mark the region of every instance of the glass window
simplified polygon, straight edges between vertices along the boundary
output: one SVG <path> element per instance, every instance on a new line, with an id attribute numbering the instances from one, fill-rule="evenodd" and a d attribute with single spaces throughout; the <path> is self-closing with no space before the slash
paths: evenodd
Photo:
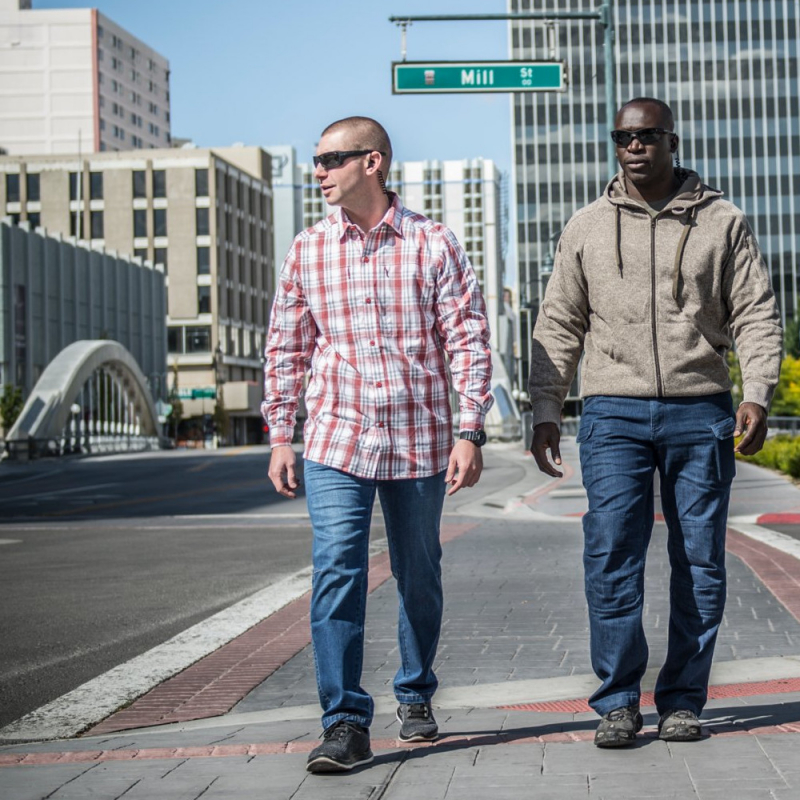
<path id="1" fill-rule="evenodd" d="M 6 176 L 6 202 L 20 202 L 20 175 L 17 173 L 8 173 Z"/>
<path id="2" fill-rule="evenodd" d="M 142 260 L 146 260 L 148 257 L 148 248 L 135 248 L 134 251 L 134 256 L 141 258 Z"/>
<path id="3" fill-rule="evenodd" d="M 165 170 L 153 170 L 153 196 L 159 198 L 163 198 L 167 196 L 166 183 L 166 174 Z"/>
<path id="4" fill-rule="evenodd" d="M 195 193 L 197 197 L 208 197 L 209 182 L 208 177 L 209 179 L 208 169 L 195 169 Z"/>
<path id="5" fill-rule="evenodd" d="M 70 236 L 80 239 L 84 239 L 84 221 L 83 214 L 74 212 L 70 214 Z"/>
<path id="6" fill-rule="evenodd" d="M 167 209 L 154 209 L 153 213 L 154 227 L 154 236 L 160 237 L 163 236 L 167 236 Z"/>
<path id="7" fill-rule="evenodd" d="M 186 353 L 210 352 L 211 348 L 211 344 L 210 327 L 186 327 Z"/>
<path id="8" fill-rule="evenodd" d="M 93 239 L 104 239 L 104 211 L 91 211 L 90 215 L 91 237 Z"/>
<path id="9" fill-rule="evenodd" d="M 197 247 L 197 274 L 210 274 L 210 248 L 206 246 Z"/>
<path id="10" fill-rule="evenodd" d="M 133 171 L 133 198 L 142 198 L 146 197 L 146 172 L 143 170 Z"/>
<path id="11" fill-rule="evenodd" d="M 168 327 L 168 352 L 173 353 L 181 353 L 184 351 L 183 342 L 183 331 L 185 329 L 181 326 L 177 326 L 173 327 Z"/>
<path id="12" fill-rule="evenodd" d="M 211 313 L 211 286 L 197 286 L 198 298 L 198 314 L 204 314 Z"/>
<path id="13" fill-rule="evenodd" d="M 196 235 L 208 235 L 210 231 L 209 224 L 209 208 L 196 208 Z"/>
<path id="14" fill-rule="evenodd" d="M 90 199 L 103 199 L 103 172 L 90 172 Z"/>
<path id="15" fill-rule="evenodd" d="M 168 264 L 168 255 L 167 248 L 154 248 L 154 263 L 158 264 L 162 264 L 166 273 Z"/>
<path id="16" fill-rule="evenodd" d="M 145 209 L 134 209 L 133 216 L 134 214 L 134 237 L 147 237 L 147 213 Z"/>
<path id="17" fill-rule="evenodd" d="M 26 177 L 27 199 L 30 202 L 35 202 L 40 200 L 40 177 L 39 173 L 28 173 Z"/>
<path id="18" fill-rule="evenodd" d="M 29 212 L 27 216 L 31 229 L 35 229 L 41 225 L 41 216 L 39 212 Z"/>

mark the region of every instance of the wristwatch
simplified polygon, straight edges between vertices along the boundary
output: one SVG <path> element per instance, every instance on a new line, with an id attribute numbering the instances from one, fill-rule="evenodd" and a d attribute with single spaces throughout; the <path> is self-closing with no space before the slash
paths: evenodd
<path id="1" fill-rule="evenodd" d="M 487 439 L 486 432 L 482 429 L 478 430 L 472 431 L 461 431 L 459 435 L 459 439 L 470 441 L 478 447 L 482 447 L 486 443 Z"/>

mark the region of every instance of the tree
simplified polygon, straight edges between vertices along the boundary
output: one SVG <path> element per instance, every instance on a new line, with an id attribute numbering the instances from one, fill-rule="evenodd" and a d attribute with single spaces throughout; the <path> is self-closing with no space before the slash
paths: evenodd
<path id="1" fill-rule="evenodd" d="M 787 355 L 782 363 L 779 382 L 774 395 L 771 407 L 771 414 L 778 416 L 800 416 L 800 358 Z"/>
<path id="2" fill-rule="evenodd" d="M 0 415 L 6 434 L 13 426 L 20 414 L 24 405 L 23 396 L 21 387 L 16 387 L 10 384 L 6 384 L 0 397 Z"/>
<path id="3" fill-rule="evenodd" d="M 173 431 L 173 437 L 176 441 L 178 437 L 178 428 L 183 416 L 183 405 L 180 398 L 178 385 L 179 373 L 177 363 L 173 365 L 173 378 L 172 385 L 169 396 L 169 401 L 172 407 L 168 418 L 168 422 L 171 426 Z"/>
<path id="4" fill-rule="evenodd" d="M 800 360 L 800 311 L 796 310 L 794 316 L 785 323 L 784 332 L 784 347 L 786 355 Z"/>

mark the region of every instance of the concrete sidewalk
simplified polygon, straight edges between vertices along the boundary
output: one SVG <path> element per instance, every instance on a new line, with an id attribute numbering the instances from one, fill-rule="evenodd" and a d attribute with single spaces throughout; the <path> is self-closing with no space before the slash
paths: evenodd
<path id="1" fill-rule="evenodd" d="M 800 491 L 784 479 L 749 465 L 740 465 L 732 506 L 732 526 L 747 530 L 729 535 L 729 599 L 717 647 L 710 702 L 703 716 L 709 736 L 692 744 L 666 744 L 655 737 L 656 714 L 649 694 L 643 698 L 646 729 L 635 747 L 619 751 L 600 751 L 591 744 L 597 719 L 584 702 L 597 683 L 589 667 L 588 626 L 582 580 L 580 515 L 585 509 L 574 442 L 566 441 L 563 452 L 568 469 L 563 480 L 546 484 L 523 455 L 526 480 L 444 517 L 445 614 L 437 665 L 441 687 L 435 699 L 442 737 L 434 745 L 398 745 L 391 684 L 397 666 L 395 589 L 383 555 L 373 557 L 363 684 L 376 698 L 377 715 L 372 730 L 375 763 L 346 775 L 311 776 L 304 771 L 307 754 L 319 741 L 319 712 L 307 631 L 306 602 L 302 598 L 184 673 L 76 739 L 8 745 L 0 748 L 0 796 L 9 800 L 85 798 L 170 798 L 302 800 L 306 798 L 439 799 L 486 798 L 702 798 L 796 800 L 800 793 L 800 559 L 791 552 L 797 540 L 790 516 L 800 510 Z M 647 566 L 645 624 L 652 652 L 645 691 L 650 691 L 666 648 L 668 577 L 664 524 L 656 523 Z"/>

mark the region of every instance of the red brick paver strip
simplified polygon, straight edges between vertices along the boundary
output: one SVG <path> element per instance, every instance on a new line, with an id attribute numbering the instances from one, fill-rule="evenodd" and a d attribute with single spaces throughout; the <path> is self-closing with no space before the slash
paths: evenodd
<path id="1" fill-rule="evenodd" d="M 800 692 L 800 678 L 790 678 L 767 681 L 736 684 L 726 684 L 709 687 L 708 696 L 710 700 Z M 586 698 L 567 700 L 535 702 L 501 706 L 505 710 L 529 711 L 538 712 L 579 713 L 592 712 Z M 641 707 L 655 707 L 653 692 L 643 692 L 640 703 Z"/>
<path id="2" fill-rule="evenodd" d="M 126 708 L 113 714 L 87 731 L 84 735 L 96 735 L 164 724 L 181 722 L 223 715 L 271 674 L 310 644 L 309 608 L 310 596 L 308 592 L 195 664 L 151 690 Z M 369 592 L 373 592 L 392 576 L 388 551 L 370 558 Z M 442 524 L 441 540 L 444 545 L 475 527 L 478 523 Z"/>
<path id="3" fill-rule="evenodd" d="M 308 753 L 318 745 L 318 739 L 307 741 L 271 742 L 236 745 L 216 745 L 174 748 L 145 748 L 124 750 L 74 751 L 0 754 L 0 767 L 36 766 L 82 762 L 132 761 L 204 758 L 225 758 L 246 756 L 303 754 Z M 524 745 L 548 743 L 576 743 L 593 741 L 594 735 L 594 723 L 590 722 L 592 730 L 548 733 L 540 736 L 530 734 L 531 728 L 507 729 L 502 732 L 467 735 L 441 736 L 435 743 L 400 743 L 396 738 L 373 739 L 371 745 L 374 750 L 385 751 L 422 748 L 449 752 L 458 747 L 462 748 L 505 745 Z M 717 737 L 800 734 L 800 721 L 771 725 L 762 725 L 746 722 L 737 724 L 705 725 L 706 734 Z M 643 738 L 657 739 L 657 731 L 651 729 L 641 733 Z"/>
<path id="4" fill-rule="evenodd" d="M 762 542 L 740 533 L 732 529 L 728 529 L 727 540 L 727 550 L 742 560 L 756 575 L 789 612 L 800 622 L 800 560 Z"/>

